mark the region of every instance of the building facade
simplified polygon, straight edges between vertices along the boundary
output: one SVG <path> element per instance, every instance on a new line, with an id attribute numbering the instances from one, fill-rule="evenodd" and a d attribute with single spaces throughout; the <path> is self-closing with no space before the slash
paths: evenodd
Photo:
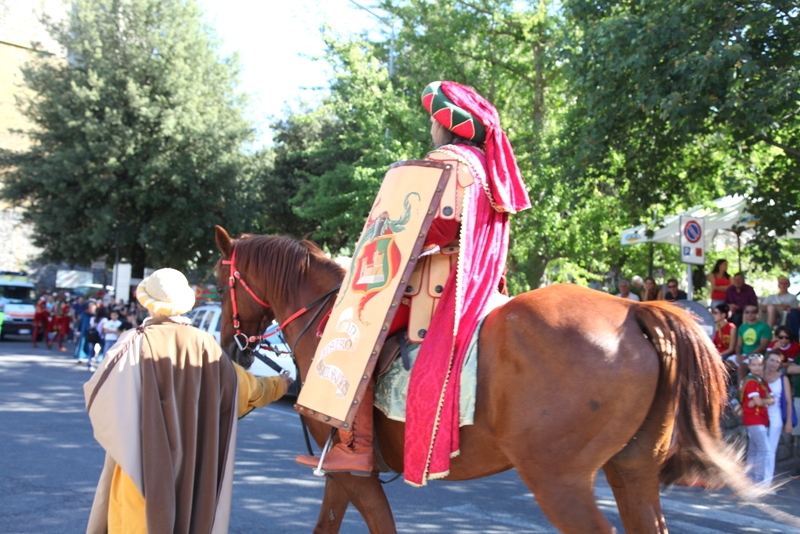
<path id="1" fill-rule="evenodd" d="M 25 151 L 30 145 L 30 139 L 23 133 L 33 126 L 19 110 L 18 100 L 26 94 L 21 69 L 26 63 L 54 57 L 65 57 L 65 53 L 50 36 L 43 22 L 45 18 L 58 22 L 64 19 L 70 7 L 69 0 L 0 0 L 0 149 L 19 151 Z M 0 205 L 0 270 L 29 270 L 40 251 L 31 243 L 32 227 L 22 222 L 23 206 Z"/>

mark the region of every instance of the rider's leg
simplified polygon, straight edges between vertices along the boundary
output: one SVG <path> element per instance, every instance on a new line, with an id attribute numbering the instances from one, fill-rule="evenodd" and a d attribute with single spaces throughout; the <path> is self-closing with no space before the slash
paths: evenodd
<path id="1" fill-rule="evenodd" d="M 359 475 L 369 475 L 373 469 L 373 395 L 374 385 L 371 381 L 362 399 L 352 425 L 352 432 L 340 428 L 338 432 L 340 440 L 325 456 L 322 469 L 327 472 L 349 472 Z M 315 468 L 319 465 L 319 456 L 301 455 L 295 459 L 299 464 Z"/>

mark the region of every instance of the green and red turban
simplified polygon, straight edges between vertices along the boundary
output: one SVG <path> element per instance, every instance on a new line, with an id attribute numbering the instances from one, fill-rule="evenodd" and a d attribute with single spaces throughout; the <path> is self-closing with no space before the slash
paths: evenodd
<path id="1" fill-rule="evenodd" d="M 422 96 L 422 104 L 435 120 L 455 134 L 478 143 L 483 143 L 485 148 L 488 184 L 493 200 L 500 210 L 514 213 L 531 207 L 530 200 L 509 141 L 506 134 L 501 127 L 497 110 L 473 89 L 464 85 L 449 81 L 439 81 L 429 84 L 424 90 Z"/>
<path id="2" fill-rule="evenodd" d="M 424 89 L 422 96 L 422 103 L 430 115 L 448 130 L 459 136 L 483 144 L 487 135 L 485 129 L 479 120 L 468 111 L 456 105 L 447 97 L 442 89 L 442 82 L 433 82 Z"/>

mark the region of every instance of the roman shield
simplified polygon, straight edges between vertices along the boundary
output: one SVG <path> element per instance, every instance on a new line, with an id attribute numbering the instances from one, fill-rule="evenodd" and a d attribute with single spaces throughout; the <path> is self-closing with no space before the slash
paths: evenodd
<path id="1" fill-rule="evenodd" d="M 295 408 L 301 413 L 338 427 L 349 428 L 356 413 L 358 404 L 368 384 L 387 334 L 423 245 L 425 237 L 435 215 L 452 170 L 451 165 L 443 162 L 423 160 L 409 160 L 392 165 L 385 177 L 358 241 L 347 275 L 332 310 Z"/>

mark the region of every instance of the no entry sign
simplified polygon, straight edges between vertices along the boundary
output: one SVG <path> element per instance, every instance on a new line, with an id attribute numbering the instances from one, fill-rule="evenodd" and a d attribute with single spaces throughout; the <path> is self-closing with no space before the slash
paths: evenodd
<path id="1" fill-rule="evenodd" d="M 701 265 L 705 264 L 704 243 L 704 218 L 684 217 L 683 215 L 680 219 L 681 237 L 680 249 L 681 251 L 681 262 L 685 263 Z"/>

